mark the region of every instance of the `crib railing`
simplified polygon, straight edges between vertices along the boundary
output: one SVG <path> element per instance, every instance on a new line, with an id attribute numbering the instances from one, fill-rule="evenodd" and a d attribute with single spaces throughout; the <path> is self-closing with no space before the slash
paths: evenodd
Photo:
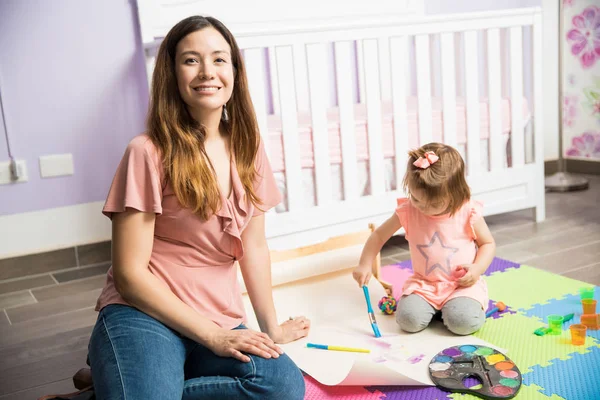
<path id="1" fill-rule="evenodd" d="M 357 148 L 353 106 L 358 102 L 366 104 L 367 114 L 370 196 L 384 195 L 384 176 L 381 105 L 387 95 L 393 104 L 395 187 L 400 188 L 405 167 L 409 139 L 407 135 L 406 98 L 411 94 L 410 69 L 414 67 L 418 110 L 419 143 L 432 142 L 432 96 L 436 90 L 440 91 L 444 110 L 455 110 L 459 79 L 463 75 L 467 133 L 466 161 L 469 177 L 505 169 L 504 140 L 501 130 L 501 104 L 503 93 L 510 96 L 511 112 L 510 168 L 516 169 L 525 165 L 525 147 L 523 110 L 524 84 L 524 49 L 532 50 L 533 58 L 526 67 L 540 63 L 541 49 L 541 18 L 539 9 L 522 9 L 506 11 L 422 18 L 414 20 L 363 21 L 359 20 L 292 26 L 273 32 L 237 32 L 236 36 L 246 61 L 252 96 L 265 144 L 269 146 L 268 116 L 273 113 L 280 114 L 281 118 L 288 212 L 292 213 L 304 209 L 298 125 L 298 110 L 310 111 L 317 207 L 332 205 L 327 108 L 334 105 L 339 108 L 344 201 L 359 198 L 357 187 Z M 489 168 L 481 170 L 479 106 L 484 90 L 489 100 Z M 443 112 L 443 142 L 457 146 L 456 112 Z M 432 65 L 439 61 L 441 87 L 434 88 Z M 536 117 L 535 149 L 540 149 L 539 121 Z M 524 28 L 532 33 L 532 42 L 524 44 Z M 439 43 L 440 54 L 432 53 L 431 46 L 437 39 Z M 534 89 L 531 103 L 539 107 L 538 92 Z M 531 73 L 534 84 L 539 85 L 536 73 Z M 334 68 L 328 69 L 329 60 L 334 60 Z M 541 159 L 539 152 L 534 159 Z"/>

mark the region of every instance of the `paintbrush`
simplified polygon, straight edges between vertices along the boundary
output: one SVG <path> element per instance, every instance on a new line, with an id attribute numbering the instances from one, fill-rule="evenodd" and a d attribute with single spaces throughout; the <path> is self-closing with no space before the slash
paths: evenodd
<path id="1" fill-rule="evenodd" d="M 363 286 L 363 290 L 365 297 L 369 316 L 371 325 L 376 338 L 382 337 L 381 336 L 375 317 L 371 304 L 370 297 L 367 285 Z"/>

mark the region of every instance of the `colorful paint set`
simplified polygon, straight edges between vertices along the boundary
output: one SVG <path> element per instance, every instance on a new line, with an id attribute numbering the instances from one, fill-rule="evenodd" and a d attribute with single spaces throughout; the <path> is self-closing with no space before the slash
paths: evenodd
<path id="1" fill-rule="evenodd" d="M 432 380 L 441 389 L 453 392 L 468 393 L 486 399 L 511 399 L 516 395 L 522 385 L 522 375 L 514 363 L 503 354 L 490 347 L 473 345 L 462 345 L 448 348 L 437 354 L 429 364 L 429 372 Z M 464 382 L 470 378 L 474 378 L 480 381 L 482 385 L 467 387 Z"/>

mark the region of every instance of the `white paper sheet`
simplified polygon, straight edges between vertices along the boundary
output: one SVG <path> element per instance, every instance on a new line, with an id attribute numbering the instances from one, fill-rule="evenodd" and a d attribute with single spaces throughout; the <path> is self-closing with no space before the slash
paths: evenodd
<path id="1" fill-rule="evenodd" d="M 428 364 L 436 354 L 446 348 L 463 344 L 485 345 L 506 353 L 506 351 L 472 336 L 457 336 L 448 331 L 440 322 L 435 321 L 426 329 L 414 335 L 401 331 L 395 321 L 395 315 L 385 315 L 378 310 L 377 303 L 385 294 L 383 287 L 373 278 L 369 284 L 371 302 L 382 337 L 376 339 L 371 327 L 363 292 L 352 278 L 349 272 L 344 272 L 294 283 L 275 288 L 273 294 L 276 309 L 280 320 L 301 315 L 311 318 L 311 330 L 307 338 L 281 346 L 300 368 L 320 383 L 331 386 L 336 385 L 433 385 L 428 372 Z M 307 342 L 320 344 L 369 349 L 371 353 L 355 353 L 306 348 Z M 248 298 L 244 297 L 250 328 L 259 329 Z"/>

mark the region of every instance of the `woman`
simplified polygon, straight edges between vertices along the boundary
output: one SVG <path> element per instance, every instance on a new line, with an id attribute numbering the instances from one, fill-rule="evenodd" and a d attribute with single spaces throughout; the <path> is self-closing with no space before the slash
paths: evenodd
<path id="1" fill-rule="evenodd" d="M 112 266 L 96 307 L 100 312 L 89 345 L 91 367 L 97 399 L 303 399 L 304 381 L 300 371 L 276 344 L 290 342 L 307 335 L 310 324 L 304 316 L 278 324 L 272 298 L 269 250 L 265 237 L 264 212 L 279 203 L 280 196 L 258 132 L 241 54 L 233 36 L 223 24 L 214 18 L 195 16 L 179 22 L 166 36 L 157 55 L 146 134 L 135 137 L 130 143 L 117 170 L 103 211 L 112 221 Z M 236 259 L 240 267 L 262 333 L 244 328 L 245 315 L 240 290 L 237 283 Z"/>

